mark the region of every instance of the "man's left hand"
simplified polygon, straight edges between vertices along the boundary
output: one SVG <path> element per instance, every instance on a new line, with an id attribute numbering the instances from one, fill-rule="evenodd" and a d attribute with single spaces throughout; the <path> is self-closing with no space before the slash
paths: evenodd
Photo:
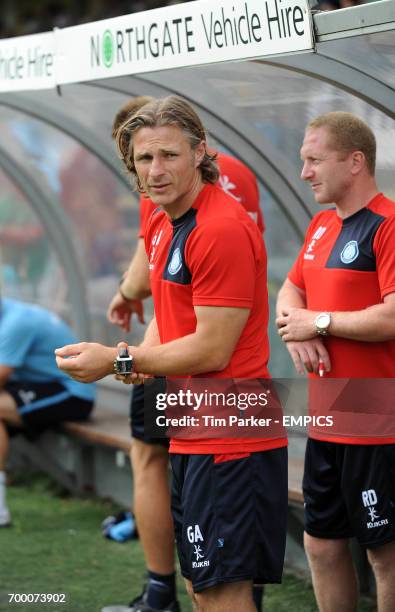
<path id="1" fill-rule="evenodd" d="M 76 381 L 85 383 L 89 383 L 97 381 L 114 372 L 113 363 L 117 355 L 117 348 L 109 347 L 96 343 L 81 342 L 76 344 L 68 345 L 55 350 L 56 360 L 58 367 Z"/>
<path id="2" fill-rule="evenodd" d="M 278 332 L 284 342 L 299 341 L 309 340 L 317 336 L 315 321 L 316 317 L 320 313 L 301 308 L 288 307 L 290 308 L 284 308 L 280 316 L 277 317 L 276 324 L 278 328 Z"/>

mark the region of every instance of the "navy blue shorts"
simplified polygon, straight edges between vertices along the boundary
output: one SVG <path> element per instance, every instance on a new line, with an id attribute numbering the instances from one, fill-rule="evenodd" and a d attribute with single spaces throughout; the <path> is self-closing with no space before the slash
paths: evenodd
<path id="1" fill-rule="evenodd" d="M 303 487 L 305 506 L 305 531 L 313 537 L 328 539 L 336 539 L 356 537 L 360 544 L 367 548 L 374 548 L 395 540 L 395 445 L 366 445 L 340 444 L 309 439 L 307 443 Z"/>
<path id="2" fill-rule="evenodd" d="M 23 422 L 25 430 L 33 437 L 39 434 L 48 428 L 53 427 L 62 422 L 71 420 L 76 421 L 86 420 L 89 416 L 93 408 L 93 402 L 72 396 L 66 387 L 59 383 L 8 382 L 3 389 L 10 394 L 14 399 L 17 405 L 18 412 Z"/>
<path id="3" fill-rule="evenodd" d="M 155 402 L 155 394 L 164 391 L 166 383 L 165 378 L 162 379 L 156 379 L 155 386 L 144 385 L 144 384 L 134 386 L 131 397 L 129 417 L 132 437 L 149 444 L 154 444 L 163 446 L 167 448 L 169 447 L 169 439 L 165 437 L 151 437 L 145 434 L 144 422 L 145 406 L 145 402 Z M 146 411 L 148 417 L 153 415 L 155 411 L 154 406 L 150 411 Z"/>
<path id="4" fill-rule="evenodd" d="M 287 472 L 287 447 L 267 451 L 251 453 L 248 457 L 215 463 L 215 455 L 194 455 L 170 454 L 173 475 L 172 496 L 172 509 L 178 553 L 182 575 L 191 581 L 196 593 L 218 584 L 252 580 L 255 584 L 281 583 L 285 550 L 288 497 Z"/>

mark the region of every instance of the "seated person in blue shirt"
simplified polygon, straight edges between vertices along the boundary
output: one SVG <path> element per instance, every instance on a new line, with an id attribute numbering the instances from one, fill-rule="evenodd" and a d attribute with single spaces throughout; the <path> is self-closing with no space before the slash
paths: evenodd
<path id="1" fill-rule="evenodd" d="M 45 429 L 66 420 L 86 420 L 92 409 L 95 396 L 95 387 L 91 384 L 83 384 L 73 380 L 57 368 L 54 353 L 56 347 L 76 342 L 75 337 L 67 325 L 55 314 L 41 307 L 3 297 L 0 301 L 0 527 L 9 525 L 11 521 L 10 513 L 6 504 L 5 477 L 5 466 L 9 443 L 9 428 L 22 427 L 28 438 L 33 439 Z"/>

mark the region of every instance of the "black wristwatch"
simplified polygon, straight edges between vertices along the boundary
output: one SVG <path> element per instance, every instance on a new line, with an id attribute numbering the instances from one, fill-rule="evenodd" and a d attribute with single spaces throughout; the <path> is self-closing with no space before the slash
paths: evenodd
<path id="1" fill-rule="evenodd" d="M 117 356 L 114 362 L 114 371 L 116 375 L 121 375 L 126 376 L 132 374 L 134 370 L 133 363 L 133 357 L 129 353 L 128 348 L 120 348 Z"/>

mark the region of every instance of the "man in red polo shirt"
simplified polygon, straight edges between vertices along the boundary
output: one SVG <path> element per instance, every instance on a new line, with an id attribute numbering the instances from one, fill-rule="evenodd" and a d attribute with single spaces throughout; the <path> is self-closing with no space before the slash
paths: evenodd
<path id="1" fill-rule="evenodd" d="M 218 170 L 207 150 L 204 128 L 194 110 L 182 99 L 171 96 L 146 106 L 124 126 L 118 140 L 125 161 L 137 184 L 161 209 L 151 217 L 145 240 L 150 269 L 155 315 L 142 346 L 130 348 L 136 372 L 170 377 L 267 378 L 268 342 L 267 331 L 268 313 L 265 248 L 258 229 L 243 209 L 217 186 Z M 182 440 L 172 441 L 170 448 L 173 477 L 172 507 L 180 563 L 189 591 L 199 606 L 208 612 L 241 610 L 253 612 L 252 582 L 280 582 L 284 555 L 287 503 L 286 438 L 266 438 Z M 112 373 L 116 349 L 92 343 L 83 343 L 56 350 L 58 365 L 76 379 L 88 382 Z"/>
<path id="2" fill-rule="evenodd" d="M 310 182 L 316 201 L 320 204 L 335 203 L 335 208 L 317 213 L 308 228 L 304 245 L 278 296 L 278 328 L 299 373 L 305 368 L 311 373 L 309 405 L 316 415 L 333 414 L 334 428 L 314 426 L 309 432 L 303 485 L 305 500 L 305 546 L 311 567 L 316 597 L 320 611 L 357 610 L 358 585 L 349 549 L 349 538 L 355 536 L 367 552 L 376 579 L 379 612 L 395 611 L 395 466 L 394 386 L 390 379 L 395 379 L 395 203 L 379 193 L 375 179 L 376 142 L 373 133 L 365 123 L 349 113 L 334 112 L 320 116 L 308 124 L 301 150 L 303 165 L 302 178 Z"/>
<path id="3" fill-rule="evenodd" d="M 102 612 L 131 612 L 144 601 L 157 609 L 163 609 L 176 600 L 174 532 L 170 508 L 170 493 L 168 479 L 168 438 L 148 436 L 144 429 L 144 387 L 138 385 L 133 388 L 130 406 L 130 420 L 133 443 L 131 447 L 130 458 L 133 471 L 133 497 L 134 511 L 147 568 L 147 577 L 143 592 L 132 600 L 128 606 L 106 606 Z M 150 293 L 148 260 L 145 250 L 144 237 L 151 216 L 158 206 L 144 194 L 140 196 L 140 227 L 139 238 L 133 258 L 117 292 L 110 303 L 107 314 L 109 321 L 130 332 L 132 313 L 136 314 L 140 322 L 144 322 L 144 312 L 143 299 Z M 218 183 L 225 192 L 242 205 L 257 224 L 260 231 L 264 231 L 263 216 L 260 207 L 259 189 L 255 175 L 245 164 L 227 154 L 219 152 L 216 160 L 220 173 Z M 117 114 L 113 126 L 113 136 L 114 140 L 120 126 L 142 106 L 153 99 L 146 96 L 131 99 Z M 253 591 L 254 600 L 258 610 L 262 609 L 263 588 L 255 585 Z"/>

